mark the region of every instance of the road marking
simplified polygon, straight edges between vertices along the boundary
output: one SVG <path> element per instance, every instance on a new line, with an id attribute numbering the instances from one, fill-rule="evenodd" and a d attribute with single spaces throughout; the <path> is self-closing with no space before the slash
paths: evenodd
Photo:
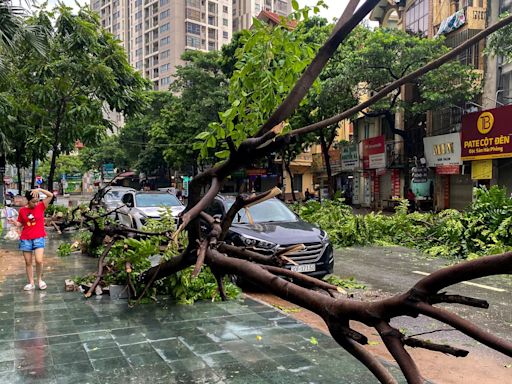
<path id="1" fill-rule="evenodd" d="M 470 282 L 464 281 L 460 283 L 464 284 L 469 285 L 477 287 L 494 291 L 499 292 L 506 292 L 506 290 L 505 289 L 497 288 L 486 285 Z M 425 276 L 431 275 L 428 273 L 420 271 L 413 271 L 411 272 L 417 274 Z"/>

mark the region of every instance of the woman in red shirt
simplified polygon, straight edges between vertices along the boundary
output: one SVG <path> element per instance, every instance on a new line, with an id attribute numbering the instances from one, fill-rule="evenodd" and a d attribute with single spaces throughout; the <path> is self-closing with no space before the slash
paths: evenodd
<path id="1" fill-rule="evenodd" d="M 43 290 L 47 288 L 47 284 L 42 280 L 43 260 L 46 234 L 44 224 L 44 212 L 54 197 L 52 193 L 43 189 L 36 189 L 26 192 L 25 197 L 27 198 L 28 204 L 20 209 L 17 221 L 11 220 L 11 223 L 22 228 L 20 239 L 19 248 L 23 253 L 25 261 L 27 277 L 29 282 L 23 289 L 29 291 L 35 289 L 32 261 L 32 256 L 34 253 L 36 264 L 36 272 L 38 285 L 39 289 Z M 39 193 L 43 193 L 47 197 L 42 201 L 39 200 Z"/>

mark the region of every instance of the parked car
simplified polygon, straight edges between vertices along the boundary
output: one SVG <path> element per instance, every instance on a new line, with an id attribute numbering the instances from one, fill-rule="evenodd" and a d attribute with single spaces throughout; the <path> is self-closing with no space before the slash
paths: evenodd
<path id="1" fill-rule="evenodd" d="M 252 220 L 252 225 L 245 209 L 239 210 L 229 230 L 225 241 L 267 255 L 271 255 L 282 249 L 298 244 L 304 244 L 305 249 L 286 255 L 299 265 L 294 265 L 290 263 L 284 266 L 288 269 L 320 278 L 333 271 L 334 260 L 333 249 L 326 232 L 317 227 L 302 220 L 282 202 L 276 198 L 272 198 L 247 209 Z M 211 216 L 219 215 L 222 219 L 234 202 L 236 197 L 218 195 L 206 210 Z"/>
<path id="2" fill-rule="evenodd" d="M 148 218 L 152 218 L 157 219 L 161 217 L 163 208 L 170 208 L 173 216 L 178 220 L 178 216 L 185 208 L 176 196 L 167 192 L 157 191 L 127 191 L 122 198 L 122 203 L 126 206 L 119 208 L 117 215 L 119 222 L 125 225 L 133 228 L 140 229 L 146 222 Z"/>
<path id="3" fill-rule="evenodd" d="M 135 192 L 135 189 L 128 187 L 116 186 L 106 187 L 106 192 L 103 196 L 99 203 L 100 207 L 104 209 L 105 211 L 109 211 L 113 210 L 121 205 L 122 205 L 122 198 L 126 192 Z"/>

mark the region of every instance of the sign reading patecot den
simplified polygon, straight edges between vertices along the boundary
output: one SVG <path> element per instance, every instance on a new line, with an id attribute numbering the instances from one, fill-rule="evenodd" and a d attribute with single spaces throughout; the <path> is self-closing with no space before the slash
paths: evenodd
<path id="1" fill-rule="evenodd" d="M 451 134 L 425 137 L 423 140 L 424 144 L 425 156 L 428 167 L 435 167 L 449 165 L 458 165 L 462 164 L 461 157 L 461 139 L 459 133 L 453 133 Z"/>
<path id="2" fill-rule="evenodd" d="M 462 117 L 461 152 L 461 156 L 462 160 L 477 160 L 503 158 L 512 157 L 512 105 L 468 114 Z"/>

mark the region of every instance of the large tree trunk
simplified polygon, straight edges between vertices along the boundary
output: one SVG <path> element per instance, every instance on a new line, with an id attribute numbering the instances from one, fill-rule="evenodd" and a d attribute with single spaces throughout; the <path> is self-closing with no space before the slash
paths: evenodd
<path id="1" fill-rule="evenodd" d="M 17 173 L 18 183 L 17 181 L 18 189 L 18 194 L 21 195 L 22 195 L 22 187 L 21 170 L 21 162 L 19 161 L 16 162 Z"/>
<path id="2" fill-rule="evenodd" d="M 334 192 L 332 176 L 332 171 L 330 163 L 329 146 L 326 140 L 323 130 L 321 130 L 319 135 L 321 148 L 324 161 L 326 168 L 328 187 L 328 199 L 332 199 L 334 195 Z"/>
<path id="3" fill-rule="evenodd" d="M 56 162 L 56 160 L 59 154 L 58 148 L 58 144 L 55 142 L 52 150 L 52 154 L 50 166 L 50 170 L 48 178 L 48 189 L 51 193 L 53 190 L 53 182 L 55 174 Z"/>
<path id="4" fill-rule="evenodd" d="M 295 193 L 294 178 L 292 171 L 291 170 L 290 163 L 291 162 L 283 156 L 283 160 L 285 167 L 290 179 L 290 185 L 292 194 L 292 198 L 295 203 L 297 201 Z"/>
<path id="5" fill-rule="evenodd" d="M 34 189 L 35 187 L 36 169 L 36 162 L 37 162 L 35 153 L 33 153 L 32 159 L 31 178 L 31 189 Z"/>

